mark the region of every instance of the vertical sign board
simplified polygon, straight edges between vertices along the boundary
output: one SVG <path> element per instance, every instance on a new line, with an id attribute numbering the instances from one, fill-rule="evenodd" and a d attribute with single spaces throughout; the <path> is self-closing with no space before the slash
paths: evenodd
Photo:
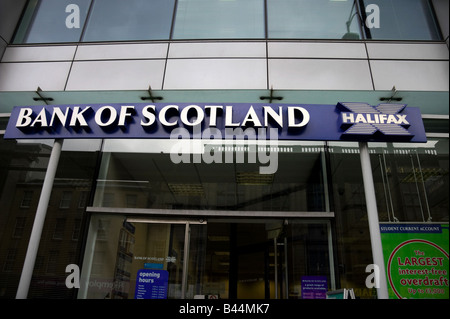
<path id="1" fill-rule="evenodd" d="M 166 270 L 148 269 L 142 269 L 138 271 L 136 279 L 135 295 L 135 299 L 167 299 L 168 283 L 168 273 Z"/>
<path id="2" fill-rule="evenodd" d="M 388 282 L 389 285 L 388 290 L 390 299 L 449 299 L 449 224 L 422 223 L 418 224 L 380 223 L 380 230 L 382 242 Z"/>
<path id="3" fill-rule="evenodd" d="M 326 299 L 327 297 L 328 286 L 327 281 L 327 276 L 301 276 L 301 293 L 302 299 Z"/>

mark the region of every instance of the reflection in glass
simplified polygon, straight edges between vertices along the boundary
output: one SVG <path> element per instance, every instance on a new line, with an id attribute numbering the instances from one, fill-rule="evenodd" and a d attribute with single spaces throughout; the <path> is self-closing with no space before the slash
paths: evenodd
<path id="1" fill-rule="evenodd" d="M 133 40 L 165 40 L 169 39 L 174 5 L 175 0 L 129 0 L 125 1 L 121 0 L 95 0 L 87 25 L 85 33 L 83 37 L 83 41 L 110 41 Z"/>
<path id="2" fill-rule="evenodd" d="M 185 238 L 185 231 L 186 227 L 184 223 L 144 222 L 128 221 L 123 215 L 96 215 L 91 218 L 89 235 L 87 240 L 89 249 L 85 253 L 81 288 L 77 298 L 86 299 L 178 299 L 182 298 L 181 290 L 183 277 Z M 200 242 L 204 240 L 203 225 L 193 225 L 191 234 L 192 256 L 190 260 L 190 269 L 192 276 L 188 276 L 193 286 L 199 278 L 196 272 L 197 267 L 203 267 L 203 262 L 200 255 L 204 253 Z M 163 277 L 167 274 L 167 281 L 154 286 L 150 280 L 143 284 L 137 275 L 143 270 Z M 148 280 L 148 276 L 142 278 Z M 194 292 L 190 288 L 191 295 Z"/>
<path id="3" fill-rule="evenodd" d="M 428 143 L 369 143 L 370 156 L 380 222 L 448 222 L 449 218 L 449 181 L 448 174 L 449 170 L 448 153 L 449 149 L 448 138 L 429 138 Z M 330 156 L 330 166 L 333 197 L 336 220 L 336 247 L 340 263 L 339 274 L 342 287 L 353 287 L 357 296 L 369 298 L 373 292 L 364 286 L 366 274 L 361 265 L 367 265 L 372 262 L 370 238 L 358 143 L 350 142 L 329 142 Z"/>
<path id="4" fill-rule="evenodd" d="M 448 168 L 448 139 L 429 139 L 427 143 L 420 144 L 402 143 L 390 143 L 381 145 L 371 144 L 371 157 L 380 221 L 423 222 L 448 222 L 449 214 L 449 204 L 447 195 L 449 191 Z"/>
<path id="5" fill-rule="evenodd" d="M 94 0 L 29 0 L 16 33 L 13 43 L 39 43 L 142 40 L 195 39 L 339 39 L 419 40 L 440 40 L 441 36 L 430 1 L 426 0 L 280 0 L 171 0 Z M 380 24 L 365 23 L 376 19 Z M 83 39 L 79 39 L 84 29 Z M 365 31 L 362 37 L 361 28 Z"/>
<path id="6" fill-rule="evenodd" d="M 356 14 L 356 6 L 352 5 L 354 1 L 307 0 L 268 0 L 267 4 L 268 8 L 268 38 L 293 38 L 316 39 L 341 39 L 343 38 L 360 39 L 360 31 L 358 17 Z"/>
<path id="7" fill-rule="evenodd" d="M 377 5 L 379 9 L 379 17 L 380 21 L 379 28 L 374 28 L 366 29 L 367 38 L 381 40 L 440 40 L 440 34 L 435 21 L 430 1 L 426 0 L 363 0 L 365 6 L 372 4 Z M 368 10 L 369 16 L 372 12 Z"/>
<path id="8" fill-rule="evenodd" d="M 226 219 L 209 219 L 207 223 L 193 221 L 173 220 L 134 218 L 121 215 L 92 215 L 84 262 L 79 299 L 202 299 L 206 298 L 235 299 L 301 299 L 301 281 L 303 276 L 325 276 L 329 289 L 334 289 L 335 285 L 333 254 L 331 250 L 330 224 L 326 221 L 309 221 L 298 219 Z M 166 286 L 141 283 L 139 279 L 142 272 L 167 275 Z"/>
<path id="9" fill-rule="evenodd" d="M 173 39 L 228 39 L 232 38 L 239 39 L 252 39 L 265 37 L 264 28 L 264 0 L 235 0 L 231 1 L 215 0 L 180 0 L 178 4 L 174 27 Z"/>
<path id="10" fill-rule="evenodd" d="M 205 265 L 207 261 L 205 245 L 207 241 L 207 225 L 191 224 L 189 233 L 190 237 L 189 248 L 189 259 L 187 266 L 186 286 L 185 299 L 193 299 L 199 295 L 205 294 L 204 288 L 210 282 L 205 275 Z"/>
<path id="11" fill-rule="evenodd" d="M 268 166 L 258 161 L 249 160 L 255 153 L 249 146 L 203 145 L 203 153 L 185 153 L 189 161 L 176 163 L 168 153 L 160 153 L 152 141 L 129 141 L 129 143 L 137 143 L 135 150 L 147 150 L 147 153 L 126 152 L 111 145 L 117 143 L 121 145 L 122 141 L 105 141 L 105 150 L 111 149 L 115 152 L 104 152 L 93 205 L 105 207 L 127 207 L 127 200 L 132 194 L 136 195 L 133 205 L 137 208 L 172 209 L 212 209 L 234 211 L 238 210 L 255 211 L 327 211 L 327 194 L 324 185 L 325 166 L 323 152 L 323 142 L 279 143 L 278 152 L 271 152 L 277 155 L 273 160 L 277 165 L 276 173 L 263 175 L 259 171 L 262 166 Z M 210 152 L 221 155 L 221 161 L 206 162 L 204 155 Z M 256 144 L 252 148 L 256 151 Z"/>
<path id="12" fill-rule="evenodd" d="M 28 298 L 72 298 L 73 290 L 67 289 L 65 285 L 66 274 L 65 269 L 68 264 L 78 263 L 80 253 L 79 248 L 81 241 L 80 230 L 87 202 L 85 194 L 90 192 L 96 163 L 96 153 L 87 151 L 72 151 L 78 145 L 77 140 L 72 140 L 62 151 L 51 195 L 32 279 L 29 291 Z M 38 203 L 51 151 L 52 141 L 25 141 L 5 140 L 0 136 L 0 263 L 1 267 L 0 276 L 1 298 L 14 298 L 16 294 Z"/>
<path id="13" fill-rule="evenodd" d="M 335 244 L 337 257 L 339 261 L 339 265 L 337 272 L 341 287 L 351 287 L 355 290 L 355 295 L 364 299 L 372 298 L 373 290 L 366 287 L 365 282 L 366 277 L 365 266 L 372 263 L 372 253 L 366 208 L 359 149 L 358 142 L 329 142 L 330 158 L 330 166 L 332 187 L 336 226 L 336 239 Z"/>
<path id="14" fill-rule="evenodd" d="M 14 43 L 46 43 L 69 42 L 79 42 L 82 31 L 91 0 L 49 0 L 41 1 L 33 0 L 29 2 L 22 18 L 21 24 L 15 36 Z"/>

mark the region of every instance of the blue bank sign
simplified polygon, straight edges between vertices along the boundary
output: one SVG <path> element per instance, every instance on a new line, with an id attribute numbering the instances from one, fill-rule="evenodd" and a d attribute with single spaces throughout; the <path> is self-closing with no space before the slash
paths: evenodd
<path id="1" fill-rule="evenodd" d="M 175 128 L 177 133 L 186 133 L 192 138 L 214 138 L 218 136 L 226 138 L 252 138 L 264 136 L 269 139 L 268 130 L 276 129 L 278 133 L 277 139 L 282 140 L 362 141 L 393 141 L 426 142 L 425 132 L 419 108 L 408 107 L 404 104 L 381 104 L 374 106 L 365 103 L 341 102 L 336 105 L 286 104 L 257 104 L 241 103 L 229 104 L 207 103 L 199 104 L 187 103 L 169 104 L 159 103 L 151 104 L 139 103 L 67 105 L 55 105 L 14 107 L 4 137 L 6 139 L 39 139 L 70 138 L 75 139 L 96 138 L 170 138 Z"/>

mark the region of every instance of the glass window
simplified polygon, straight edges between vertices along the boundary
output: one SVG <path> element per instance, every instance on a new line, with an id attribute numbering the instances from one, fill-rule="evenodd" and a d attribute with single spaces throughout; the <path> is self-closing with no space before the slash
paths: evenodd
<path id="1" fill-rule="evenodd" d="M 448 138 L 430 138 L 427 143 L 419 143 L 415 144 L 407 143 L 370 144 L 373 173 L 377 196 L 379 216 L 380 222 L 391 222 L 395 221 L 406 222 L 447 222 L 449 218 L 449 203 L 447 195 L 449 191 L 448 166 Z"/>
<path id="2" fill-rule="evenodd" d="M 21 24 L 16 33 L 13 43 L 46 43 L 69 42 L 77 42 L 79 41 L 91 0 L 48 0 L 44 1 L 32 0 L 28 4 L 23 16 Z"/>
<path id="3" fill-rule="evenodd" d="M 46 269 L 46 273 L 49 274 L 55 274 L 57 271 L 57 266 L 60 253 L 60 252 L 55 250 L 49 252 L 48 260 Z"/>
<path id="4" fill-rule="evenodd" d="M 24 231 L 26 224 L 26 218 L 24 217 L 17 217 L 16 219 L 16 223 L 14 229 L 13 238 L 21 238 L 24 232 Z"/>
<path id="5" fill-rule="evenodd" d="M 39 141 L 23 140 L 5 140 L 0 135 L 0 264 L 1 269 L 10 273 L 0 272 L 0 298 L 14 298 L 16 293 L 38 204 L 40 194 L 51 152 L 52 141 L 43 140 Z M 55 179 L 55 185 L 49 200 L 49 205 L 46 215 L 46 221 L 43 229 L 28 297 L 32 299 L 49 298 L 71 298 L 76 291 L 65 286 L 65 269 L 68 264 L 79 264 L 80 253 L 77 241 L 72 240 L 71 229 L 77 230 L 77 237 L 84 238 L 80 231 L 81 222 L 85 215 L 84 210 L 72 205 L 63 211 L 59 207 L 62 190 L 67 190 L 73 199 L 77 198 L 84 192 L 90 192 L 97 159 L 97 148 L 92 151 L 74 151 L 88 145 L 93 145 L 93 141 L 66 140 L 59 161 Z"/>
<path id="6" fill-rule="evenodd" d="M 14 269 L 15 259 L 16 261 L 17 255 L 17 249 L 8 249 L 8 250 L 5 254 L 5 260 L 3 264 L 3 268 L 2 269 L 4 273 L 8 272 L 12 272 Z"/>
<path id="7" fill-rule="evenodd" d="M 440 33 L 437 27 L 430 2 L 427 0 L 365 0 L 364 3 L 368 20 L 375 19 L 376 10 L 370 10 L 366 7 L 371 4 L 379 7 L 379 23 L 378 27 L 374 26 L 370 28 L 366 28 L 367 38 L 382 40 L 440 40 Z"/>
<path id="8" fill-rule="evenodd" d="M 91 218 L 88 240 L 90 248 L 86 250 L 84 261 L 83 271 L 78 298 L 87 299 L 179 299 L 181 295 L 185 242 L 185 235 L 186 225 L 181 223 L 133 222 L 126 221 L 124 215 L 96 215 Z M 158 275 L 153 277 L 156 281 L 152 282 L 142 280 L 154 276 L 145 272 Z"/>
<path id="9" fill-rule="evenodd" d="M 365 272 L 365 267 L 373 262 L 368 221 L 367 216 L 363 181 L 358 142 L 329 142 L 330 181 L 332 188 L 333 207 L 335 212 L 336 234 L 336 252 L 339 263 L 337 274 L 338 281 L 342 287 L 353 287 L 356 298 L 366 299 L 371 298 L 374 291 L 366 287 L 365 282 L 367 275 Z"/>
<path id="10" fill-rule="evenodd" d="M 264 38 L 264 0 L 179 0 L 176 16 L 173 39 L 216 39 L 239 38 Z"/>
<path id="11" fill-rule="evenodd" d="M 79 219 L 75 219 L 74 222 L 72 229 L 72 240 L 78 240 L 80 238 L 81 230 L 81 224 L 82 220 L 78 218 Z"/>
<path id="12" fill-rule="evenodd" d="M 309 297 L 302 287 L 302 279 L 310 279 L 303 276 L 316 276 L 325 281 L 325 288 L 335 289 L 333 253 L 331 249 L 330 221 L 297 219 L 259 219 L 255 218 L 223 219 L 208 218 L 208 222 L 192 220 L 174 220 L 136 217 L 119 214 L 94 214 L 91 219 L 78 298 L 83 299 L 280 299 L 305 299 Z M 98 236 L 106 231 L 108 236 Z M 154 281 L 144 280 L 154 277 Z"/>
<path id="13" fill-rule="evenodd" d="M 85 191 L 86 192 L 81 192 L 80 195 L 78 203 L 78 208 L 82 208 L 86 207 L 88 200 L 89 192 Z"/>
<path id="14" fill-rule="evenodd" d="M 448 155 L 449 147 L 448 138 L 429 138 L 428 143 L 369 143 L 371 163 L 377 202 L 378 216 L 380 222 L 395 222 L 393 221 L 420 223 L 429 221 L 436 222 L 448 222 L 449 216 L 449 203 L 448 198 L 449 186 L 448 167 L 449 169 Z M 356 297 L 369 298 L 373 292 L 364 285 L 366 277 L 365 266 L 372 263 L 372 257 L 362 173 L 358 142 L 329 142 L 330 175 L 336 220 L 336 247 L 339 263 L 338 275 L 342 287 L 354 287 Z"/>
<path id="15" fill-rule="evenodd" d="M 134 194 L 133 207 L 140 208 L 206 209 L 256 211 L 310 211 L 323 212 L 327 211 L 327 194 L 324 184 L 325 175 L 323 142 L 298 142 L 282 141 L 275 149 L 264 152 L 258 144 L 258 153 L 255 144 L 234 144 L 226 142 L 213 144 L 203 141 L 205 152 L 200 158 L 196 153 L 189 153 L 188 149 L 179 156 L 175 155 L 178 143 L 166 141 L 165 147 L 173 146 L 170 154 L 161 152 L 164 148 L 158 148 L 158 141 L 146 140 L 106 140 L 102 161 L 102 173 L 99 177 L 93 206 L 114 207 L 127 207 L 127 200 L 130 195 Z M 274 172 L 269 174 L 260 174 L 260 168 L 270 168 Z M 263 154 L 267 154 L 268 162 L 263 158 Z M 144 149 L 148 153 L 137 153 Z M 209 154 L 214 154 L 214 158 L 210 158 Z"/>
<path id="16" fill-rule="evenodd" d="M 356 6 L 353 5 L 353 1 L 321 0 L 267 0 L 268 12 L 268 38 L 275 38 L 334 39 L 348 38 L 355 39 L 360 39 L 360 31 L 358 17 L 356 14 Z"/>
<path id="17" fill-rule="evenodd" d="M 29 208 L 31 205 L 33 197 L 33 191 L 24 191 L 20 207 L 23 208 Z"/>
<path id="18" fill-rule="evenodd" d="M 56 218 L 53 234 L 53 239 L 55 239 L 59 240 L 63 239 L 65 228 L 66 222 L 66 218 Z"/>
<path id="19" fill-rule="evenodd" d="M 60 204 L 59 208 L 70 208 L 71 203 L 72 199 L 72 192 L 68 191 L 63 191 L 61 197 Z"/>
<path id="20" fill-rule="evenodd" d="M 169 39 L 174 6 L 174 0 L 130 0 L 126 1 L 120 0 L 96 0 L 93 5 L 92 11 L 88 20 L 85 33 L 83 37 L 83 41 L 109 41 L 132 40 L 160 40 Z"/>

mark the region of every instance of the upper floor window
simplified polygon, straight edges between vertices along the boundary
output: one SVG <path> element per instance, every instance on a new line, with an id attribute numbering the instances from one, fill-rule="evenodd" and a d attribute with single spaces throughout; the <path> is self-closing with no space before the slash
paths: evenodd
<path id="1" fill-rule="evenodd" d="M 71 42 L 79 42 L 83 28 L 91 2 L 91 0 L 29 0 L 28 4 L 23 14 L 21 22 L 16 32 L 13 43 L 48 43 Z"/>
<path id="2" fill-rule="evenodd" d="M 362 0 L 365 10 L 363 16 L 369 20 L 365 25 L 366 36 L 368 39 L 383 40 L 441 40 L 440 32 L 436 23 L 432 6 L 429 0 Z M 377 14 L 379 21 L 375 21 Z M 373 26 L 368 28 L 366 25 Z"/>
<path id="3" fill-rule="evenodd" d="M 89 19 L 86 26 L 86 30 L 83 37 L 83 41 L 115 41 L 138 40 L 160 40 L 169 39 L 175 0 L 94 0 Z"/>
<path id="4" fill-rule="evenodd" d="M 357 16 L 357 7 L 355 1 L 337 0 L 267 0 L 268 10 L 268 38 L 299 39 L 337 39 L 346 38 L 361 39 L 359 23 Z"/>
<path id="5" fill-rule="evenodd" d="M 178 0 L 178 4 L 173 36 L 174 39 L 222 39 L 265 38 L 264 21 L 264 0 Z"/>
<path id="6" fill-rule="evenodd" d="M 442 38 L 438 27 L 430 0 L 126 0 L 29 0 L 12 43 L 44 43 L 77 42 L 202 39 L 347 39 L 402 40 L 436 41 Z"/>

